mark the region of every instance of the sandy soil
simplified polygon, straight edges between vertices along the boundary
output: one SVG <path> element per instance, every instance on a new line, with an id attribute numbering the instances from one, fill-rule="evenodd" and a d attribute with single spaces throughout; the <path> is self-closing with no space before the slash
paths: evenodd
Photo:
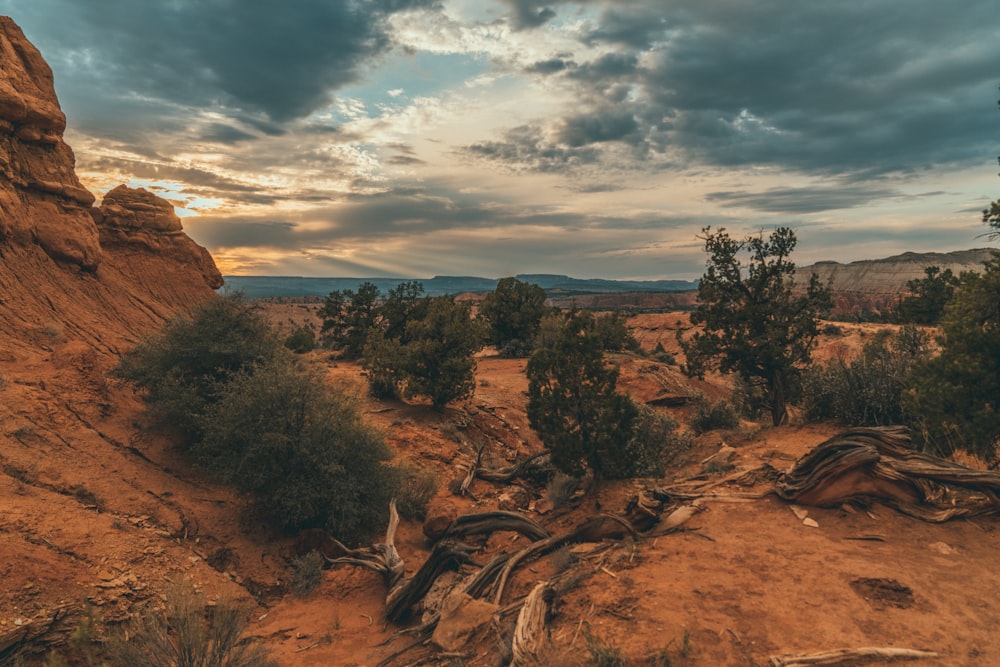
<path id="1" fill-rule="evenodd" d="M 106 622 L 121 621 L 177 581 L 195 584 L 211 599 L 234 597 L 249 606 L 252 635 L 263 638 L 281 665 L 373 665 L 407 643 L 405 636 L 379 647 L 402 626 L 383 622 L 384 585 L 375 573 L 346 565 L 325 571 L 320 588 L 302 599 L 287 593 L 293 538 L 270 533 L 239 518 L 243 500 L 207 479 L 175 453 L 167 438 L 138 431 L 142 406 L 128 389 L 104 378 L 115 358 L 69 337 L 0 355 L 0 579 L 0 637 L 63 608 L 71 613 L 66 632 L 89 604 Z M 820 527 L 805 526 L 784 503 L 773 497 L 711 502 L 678 533 L 632 542 L 581 545 L 556 552 L 517 570 L 501 604 L 513 603 L 541 580 L 563 573 L 566 588 L 556 597 L 550 627 L 551 647 L 541 664 L 587 664 L 592 651 L 619 649 L 629 664 L 764 665 L 772 655 L 869 646 L 890 646 L 932 650 L 941 656 L 915 665 L 1000 665 L 1000 642 L 993 622 L 1000 617 L 1000 572 L 996 566 L 1000 535 L 995 518 L 930 525 L 877 505 L 864 509 L 807 510 Z M 525 362 L 481 355 L 475 397 L 440 414 L 423 405 L 367 400 L 359 368 L 316 351 L 311 358 L 326 366 L 330 381 L 357 395 L 368 419 L 381 427 L 401 458 L 434 472 L 441 483 L 431 513 L 516 509 L 529 514 L 555 534 L 568 530 L 594 513 L 593 497 L 579 498 L 556 510 L 542 513 L 544 489 L 523 482 L 505 487 L 475 480 L 470 498 L 453 495 L 448 484 L 464 475 L 477 447 L 486 447 L 486 462 L 500 467 L 541 448 L 525 417 Z M 777 429 L 744 422 L 738 429 L 701 435 L 672 476 L 704 475 L 701 462 L 725 444 L 736 449 L 733 470 L 707 474 L 721 492 L 749 494 L 766 490 L 778 471 L 841 428 L 794 423 Z M 711 383 L 692 383 L 669 365 L 622 354 L 620 387 L 639 400 L 668 405 L 679 397 L 726 391 Z M 414 648 L 392 664 L 500 665 L 511 615 L 478 629 L 453 655 L 435 658 L 429 648 Z M 633 320 L 644 349 L 675 346 L 679 315 L 643 315 Z M 396 541 L 410 575 L 430 553 L 419 523 L 404 521 Z M 620 513 L 635 492 L 670 480 L 636 480 L 602 485 L 600 499 L 604 512 Z M 839 336 L 824 337 L 822 354 L 849 354 L 875 333 L 866 326 L 846 325 Z M 494 554 L 527 544 L 513 533 L 498 533 L 482 545 L 462 571 L 473 572 Z M 684 419 L 685 407 L 660 407 Z"/>

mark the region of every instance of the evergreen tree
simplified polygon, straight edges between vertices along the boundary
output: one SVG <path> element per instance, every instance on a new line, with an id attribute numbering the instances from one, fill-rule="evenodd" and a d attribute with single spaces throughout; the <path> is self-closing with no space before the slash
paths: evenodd
<path id="1" fill-rule="evenodd" d="M 567 474 L 580 474 L 587 465 L 598 479 L 606 473 L 617 470 L 629 470 L 628 449 L 638 411 L 634 403 L 626 396 L 615 392 L 618 371 L 604 362 L 602 339 L 594 328 L 594 321 L 588 312 L 574 311 L 568 315 L 559 331 L 547 345 L 536 350 L 528 362 L 529 398 L 527 413 L 529 422 L 550 452 L 553 464 Z"/>
<path id="2" fill-rule="evenodd" d="M 496 346 L 501 355 L 509 357 L 524 356 L 530 353 L 539 329 L 541 320 L 548 310 L 544 304 L 547 296 L 544 290 L 537 285 L 521 281 L 513 277 L 508 277 L 500 280 L 495 290 L 486 296 L 480 306 L 479 315 L 487 322 L 489 329 L 489 342 Z"/>
<path id="3" fill-rule="evenodd" d="M 949 453 L 956 448 L 970 451 L 992 462 L 998 459 L 997 447 L 1000 442 L 1000 252 L 986 262 L 982 273 L 963 273 L 959 280 L 954 299 L 946 308 L 942 323 L 942 334 L 938 340 L 941 350 L 939 356 L 917 364 L 911 374 L 910 389 L 905 397 L 909 410 L 915 414 L 927 447 L 940 453 Z"/>
<path id="4" fill-rule="evenodd" d="M 817 277 L 813 274 L 804 292 L 796 292 L 794 280 L 795 265 L 789 258 L 796 244 L 795 232 L 787 228 L 777 228 L 766 241 L 762 235 L 748 237 L 742 241 L 733 240 L 722 227 L 715 233 L 705 227 L 705 250 L 709 254 L 708 267 L 699 284 L 698 305 L 691 313 L 691 324 L 703 326 L 703 331 L 695 334 L 688 340 L 679 339 L 687 357 L 686 373 L 701 376 L 710 368 L 736 373 L 750 386 L 759 388 L 770 407 L 773 424 L 778 425 L 787 418 L 787 405 L 795 396 L 801 371 L 808 364 L 818 331 L 818 316 L 831 305 L 829 291 L 820 285 Z M 745 266 L 738 257 L 746 250 L 750 256 Z"/>

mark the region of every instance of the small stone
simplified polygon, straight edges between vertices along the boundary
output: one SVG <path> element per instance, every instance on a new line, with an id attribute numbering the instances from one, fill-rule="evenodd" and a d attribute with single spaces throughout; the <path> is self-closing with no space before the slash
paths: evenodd
<path id="1" fill-rule="evenodd" d="M 814 528 L 818 528 L 819 526 L 818 522 L 810 518 L 806 518 L 802 520 L 803 525 Z"/>

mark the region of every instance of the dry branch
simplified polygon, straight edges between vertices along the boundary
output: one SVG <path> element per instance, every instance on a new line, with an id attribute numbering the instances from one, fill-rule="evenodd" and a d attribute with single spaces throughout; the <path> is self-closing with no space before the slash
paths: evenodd
<path id="1" fill-rule="evenodd" d="M 539 524 L 526 516 L 514 512 L 496 511 L 459 516 L 441 536 L 441 540 L 467 537 L 473 535 L 481 535 L 501 531 L 512 531 L 517 532 L 534 541 L 548 537 L 549 533 Z"/>
<path id="2" fill-rule="evenodd" d="M 514 631 L 512 645 L 513 658 L 511 663 L 511 667 L 517 667 L 527 664 L 538 664 L 538 652 L 546 640 L 547 636 L 545 625 L 550 600 L 554 592 L 549 582 L 544 581 L 537 584 L 529 594 L 520 610 Z"/>
<path id="3" fill-rule="evenodd" d="M 874 647 L 863 647 L 852 649 L 841 649 L 817 653 L 796 655 L 792 654 L 770 657 L 770 663 L 771 667 L 804 667 L 814 665 L 837 665 L 856 660 L 869 658 L 892 659 L 909 659 L 932 658 L 940 657 L 938 653 L 929 651 L 889 647 L 884 648 Z"/>
<path id="4" fill-rule="evenodd" d="M 957 517 L 1000 513 L 1000 473 L 975 470 L 911 449 L 908 432 L 904 427 L 852 428 L 818 445 L 800 459 L 774 484 L 778 497 L 800 504 L 825 507 L 837 506 L 856 500 L 878 500 L 910 516 L 933 522 L 941 522 Z"/>

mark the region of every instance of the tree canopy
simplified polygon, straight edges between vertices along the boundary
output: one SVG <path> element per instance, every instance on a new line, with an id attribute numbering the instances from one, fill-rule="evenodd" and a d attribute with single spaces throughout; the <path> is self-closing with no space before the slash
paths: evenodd
<path id="1" fill-rule="evenodd" d="M 918 417 L 919 429 L 927 447 L 941 453 L 949 453 L 955 449 L 966 449 L 990 461 L 998 460 L 997 446 L 1000 441 L 1000 252 L 986 262 L 982 273 L 962 273 L 953 299 L 947 306 L 941 323 L 942 334 L 939 338 L 940 354 L 916 365 L 911 375 L 909 392 L 905 396 L 910 411 Z"/>
<path id="2" fill-rule="evenodd" d="M 770 408 L 773 424 L 781 424 L 787 417 L 787 403 L 795 397 L 801 371 L 809 362 L 818 332 L 818 316 L 831 305 L 829 292 L 813 274 L 804 290 L 797 290 L 794 279 L 795 265 L 789 258 L 796 245 L 795 232 L 780 226 L 766 239 L 761 235 L 735 240 L 721 227 L 716 233 L 707 227 L 703 230 L 705 250 L 709 255 L 707 269 L 699 284 L 698 305 L 691 313 L 691 323 L 703 329 L 685 340 L 677 333 L 687 358 L 685 370 L 690 375 L 702 376 L 707 369 L 716 368 L 723 372 L 736 372 L 749 385 L 759 389 Z M 739 257 L 744 251 L 750 255 L 745 265 Z"/>
<path id="3" fill-rule="evenodd" d="M 615 391 L 618 371 L 604 362 L 602 338 L 595 330 L 593 317 L 588 313 L 574 310 L 565 317 L 563 325 L 549 343 L 536 350 L 526 366 L 529 385 L 528 420 L 550 452 L 553 464 L 561 470 L 570 474 L 578 474 L 588 465 L 598 478 L 606 472 L 629 469 L 629 463 L 619 460 L 628 456 L 628 446 L 638 414 L 635 404 L 626 396 Z"/>
<path id="4" fill-rule="evenodd" d="M 510 357 L 525 356 L 532 350 L 543 316 L 550 310 L 544 305 L 547 296 L 544 290 L 537 285 L 521 281 L 513 277 L 500 279 L 494 291 L 487 294 L 480 306 L 479 314 L 486 322 L 489 328 L 489 342 L 496 346 L 501 355 Z"/>

